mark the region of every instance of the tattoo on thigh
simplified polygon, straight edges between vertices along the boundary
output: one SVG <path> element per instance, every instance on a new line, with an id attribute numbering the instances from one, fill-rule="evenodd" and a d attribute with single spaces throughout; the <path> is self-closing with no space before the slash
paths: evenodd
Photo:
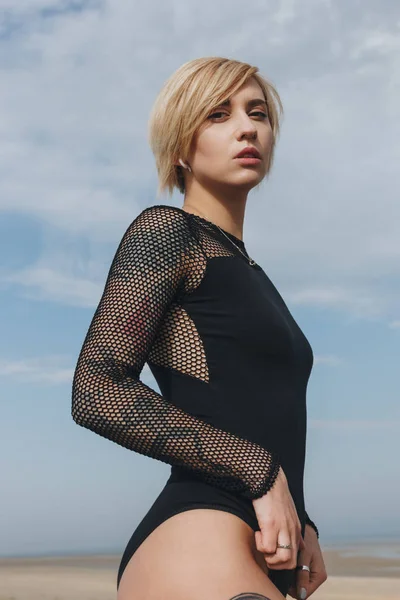
<path id="1" fill-rule="evenodd" d="M 242 593 L 240 594 L 235 596 L 230 599 L 231 600 L 271 600 L 271 599 L 261 594 L 255 593 Z"/>

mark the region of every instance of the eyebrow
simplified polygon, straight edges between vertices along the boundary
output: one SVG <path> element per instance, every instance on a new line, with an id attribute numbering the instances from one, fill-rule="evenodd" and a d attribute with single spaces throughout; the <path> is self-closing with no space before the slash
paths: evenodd
<path id="1" fill-rule="evenodd" d="M 266 99 L 256 98 L 258 99 L 253 99 L 248 101 L 247 104 L 248 108 L 250 108 L 254 106 L 262 104 L 263 105 L 267 108 L 267 104 L 265 100 Z M 229 99 L 219 104 L 218 106 L 230 106 L 231 102 Z"/>

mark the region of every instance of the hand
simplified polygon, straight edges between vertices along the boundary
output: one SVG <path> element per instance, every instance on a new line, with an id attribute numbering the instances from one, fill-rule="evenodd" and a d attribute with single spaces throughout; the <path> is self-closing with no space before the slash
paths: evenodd
<path id="1" fill-rule="evenodd" d="M 281 466 L 273 487 L 265 495 L 252 501 L 260 529 L 255 532 L 256 549 L 263 553 L 268 568 L 277 570 L 286 569 L 295 569 L 297 562 L 298 550 L 305 548 L 305 543 L 301 535 L 301 525 L 293 499 L 290 493 L 286 477 Z M 277 544 L 292 544 L 292 549 L 277 548 Z"/>
<path id="2" fill-rule="evenodd" d="M 310 567 L 310 572 L 303 570 L 296 570 L 296 583 L 289 588 L 288 593 L 291 597 L 297 600 L 303 600 L 308 597 L 327 579 L 327 575 L 318 538 L 316 532 L 310 525 L 306 524 L 304 538 L 305 548 L 299 551 L 297 561 L 298 565 L 306 565 Z M 306 595 L 300 595 L 303 587 L 306 591 Z"/>

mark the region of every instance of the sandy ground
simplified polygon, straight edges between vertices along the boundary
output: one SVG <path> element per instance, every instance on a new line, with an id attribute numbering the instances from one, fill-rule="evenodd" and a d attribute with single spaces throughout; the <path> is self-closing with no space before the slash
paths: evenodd
<path id="1" fill-rule="evenodd" d="M 46 558 L 0 558 L 0 600 L 116 600 L 116 577 L 120 556 L 76 556 L 78 557 Z M 400 600 L 400 559 L 394 559 L 344 555 L 339 550 L 323 549 L 324 559 L 328 574 L 328 579 L 311 597 L 315 600 Z"/>

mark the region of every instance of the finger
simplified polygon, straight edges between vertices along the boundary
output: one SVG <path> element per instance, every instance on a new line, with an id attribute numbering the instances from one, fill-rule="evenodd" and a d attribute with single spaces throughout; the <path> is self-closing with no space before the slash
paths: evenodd
<path id="1" fill-rule="evenodd" d="M 308 570 L 298 569 L 296 571 L 296 580 L 297 596 L 299 600 L 303 600 L 311 595 L 312 591 L 311 590 L 310 572 Z M 311 572 L 311 563 L 312 563 L 310 554 L 303 551 L 304 552 L 299 553 L 297 560 L 297 565 L 302 566 L 304 565 L 309 567 Z"/>
<path id="2" fill-rule="evenodd" d="M 265 555 L 265 557 L 269 557 L 275 554 L 275 550 L 276 546 L 275 544 L 273 552 L 268 553 L 265 549 L 265 545 L 263 541 L 262 535 L 260 531 L 256 531 L 255 534 L 255 541 L 257 550 L 261 553 Z"/>
<path id="3" fill-rule="evenodd" d="M 259 534 L 259 539 L 260 551 L 271 556 L 276 554 L 277 546 L 277 532 L 270 527 L 261 527 Z M 286 536 L 286 539 L 289 539 L 289 536 Z"/>
<path id="4" fill-rule="evenodd" d="M 293 568 L 290 566 L 292 562 L 294 568 L 296 561 L 297 551 L 295 533 L 291 535 L 283 530 L 282 529 L 279 533 L 277 542 L 275 544 L 275 549 L 274 554 L 266 557 L 267 565 L 271 564 L 271 568 L 275 568 L 279 565 L 283 568 Z M 290 545 L 290 548 L 282 548 L 277 546 L 280 545 Z"/>
<path id="5" fill-rule="evenodd" d="M 323 569 L 317 560 L 313 560 L 314 557 L 311 557 L 309 578 L 308 595 L 311 595 L 315 590 L 319 588 L 322 583 L 323 583 L 324 579 L 321 575 Z"/>
<path id="6" fill-rule="evenodd" d="M 303 600 L 309 597 L 310 593 L 310 589 L 309 572 L 306 570 L 297 570 L 297 580 L 296 584 L 297 590 L 298 599 Z M 301 564 L 307 564 L 305 561 Z"/>

